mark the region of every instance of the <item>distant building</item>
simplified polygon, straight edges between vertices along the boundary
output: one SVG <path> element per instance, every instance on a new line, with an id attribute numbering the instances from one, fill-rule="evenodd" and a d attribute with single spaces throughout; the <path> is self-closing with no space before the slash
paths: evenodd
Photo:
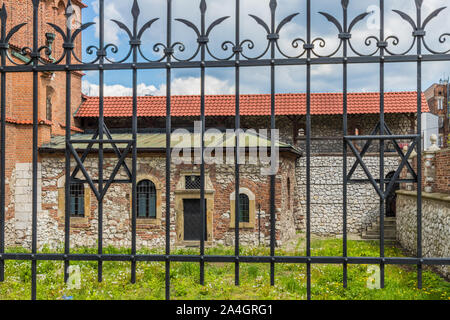
<path id="1" fill-rule="evenodd" d="M 434 84 L 427 89 L 424 93 L 428 103 L 431 113 L 439 117 L 438 124 L 438 146 L 441 148 L 447 148 L 450 144 L 450 87 L 449 80 L 444 80 L 440 79 L 439 83 Z"/>

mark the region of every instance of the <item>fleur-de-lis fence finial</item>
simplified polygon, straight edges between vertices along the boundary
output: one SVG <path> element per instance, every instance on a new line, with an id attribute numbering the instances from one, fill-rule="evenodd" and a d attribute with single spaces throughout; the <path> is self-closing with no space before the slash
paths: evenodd
<path id="1" fill-rule="evenodd" d="M 187 59 L 176 57 L 175 50 L 182 53 L 186 48 L 184 44 L 180 42 L 167 44 L 157 43 L 153 45 L 153 53 L 164 52 L 159 59 L 148 59 L 143 53 L 142 40 L 144 34 L 159 18 L 151 19 L 138 28 L 141 9 L 138 0 L 133 0 L 131 7 L 132 24 L 128 24 L 112 19 L 113 23 L 126 33 L 129 39 L 129 47 L 124 59 L 118 60 L 104 56 L 111 63 L 121 63 L 126 61 L 133 52 L 139 53 L 142 58 L 149 62 L 160 62 L 169 56 L 177 61 L 191 61 L 198 55 L 201 49 L 205 49 L 209 56 L 216 60 L 228 60 L 238 53 L 244 58 L 250 60 L 256 60 L 261 58 L 273 48 L 285 58 L 301 58 L 307 51 L 318 57 L 332 57 L 341 49 L 344 43 L 348 44 L 351 51 L 355 54 L 361 56 L 373 56 L 383 48 L 384 52 L 391 55 L 407 55 L 419 41 L 430 52 L 434 54 L 448 54 L 450 50 L 440 51 L 432 49 L 426 41 L 426 29 L 435 18 L 439 16 L 446 7 L 441 7 L 433 11 L 422 20 L 423 0 L 413 0 L 417 13 L 417 19 L 400 10 L 393 10 L 398 16 L 409 24 L 413 30 L 413 37 L 411 46 L 405 51 L 401 53 L 392 52 L 392 47 L 399 45 L 400 39 L 393 35 L 384 37 L 381 42 L 379 35 L 369 35 L 363 43 L 369 48 L 375 41 L 376 48 L 369 54 L 359 52 L 354 46 L 352 35 L 353 29 L 371 13 L 365 12 L 358 15 L 349 23 L 344 25 L 340 20 L 326 12 L 318 12 L 336 27 L 338 32 L 339 44 L 331 54 L 321 55 L 314 50 L 318 43 L 321 48 L 326 47 L 325 39 L 318 37 L 308 43 L 301 38 L 297 38 L 292 41 L 291 46 L 301 52 L 293 56 L 286 54 L 280 47 L 280 34 L 287 24 L 291 22 L 300 13 L 294 13 L 287 16 L 279 22 L 275 21 L 278 0 L 265 0 L 270 10 L 270 21 L 265 21 L 254 14 L 249 15 L 256 23 L 264 29 L 267 37 L 267 43 L 259 55 L 253 56 L 248 54 L 247 50 L 252 50 L 256 47 L 254 42 L 248 39 L 235 43 L 231 41 L 222 42 L 221 48 L 225 51 L 232 49 L 229 56 L 225 58 L 219 58 L 211 50 L 210 37 L 212 32 L 230 16 L 224 16 L 213 21 L 210 25 L 206 25 L 205 19 L 208 8 L 206 0 L 198 0 L 201 17 L 201 24 L 197 25 L 185 19 L 174 19 L 185 25 L 195 33 L 197 42 L 194 54 Z M 85 62 L 79 57 L 74 49 L 76 39 L 82 31 L 95 24 L 94 22 L 85 23 L 76 29 L 72 29 L 75 12 L 72 0 L 67 0 L 65 15 L 67 23 L 67 28 L 56 24 L 48 23 L 62 38 L 62 44 L 63 52 L 60 57 L 54 57 L 55 41 L 50 42 L 45 46 L 33 48 L 29 47 L 24 47 L 17 51 L 23 55 L 32 57 L 25 64 L 29 64 L 36 60 L 44 64 L 59 64 L 68 54 L 72 56 L 79 62 L 85 64 L 97 63 L 99 57 L 95 55 L 98 48 L 94 45 L 87 47 L 86 54 L 95 56 L 92 61 Z M 7 32 L 6 28 L 8 16 L 4 2 L 0 10 L 1 35 L 0 40 L 0 51 L 14 64 L 23 64 L 10 57 L 9 43 L 11 39 L 26 23 L 22 23 L 12 28 Z M 116 54 L 119 50 L 118 45 L 108 43 L 103 49 Z M 349 8 L 350 0 L 341 0 L 340 2 L 345 18 Z M 450 33 L 446 32 L 439 36 L 439 43 L 444 44 L 450 37 Z M 35 15 L 41 4 L 41 0 L 31 0 Z"/>
<path id="2" fill-rule="evenodd" d="M 205 0 L 201 0 L 199 6 L 202 18 L 202 26 L 201 30 L 193 23 L 185 19 L 177 18 L 175 20 L 184 24 L 188 27 L 194 31 L 197 36 L 197 44 L 198 42 L 197 48 L 195 52 L 192 56 L 187 59 L 178 59 L 177 57 L 173 56 L 177 61 L 190 61 L 195 58 L 198 54 L 201 48 L 204 46 L 208 52 L 213 58 L 218 59 L 213 55 L 208 46 L 209 41 L 209 37 L 213 29 L 224 21 L 231 17 L 225 16 L 217 19 L 211 23 L 208 27 L 206 31 L 203 30 L 204 18 L 206 14 L 207 5 Z M 184 50 L 184 45 L 182 51 Z"/>
<path id="3" fill-rule="evenodd" d="M 5 4 L 4 2 L 0 11 L 1 34 L 0 37 L 0 51 L 1 53 L 6 55 L 6 56 L 13 64 L 18 65 L 14 60 L 10 57 L 8 49 L 9 49 L 9 44 L 10 40 L 13 36 L 15 34 L 24 26 L 28 23 L 22 23 L 13 27 L 7 34 L 6 30 L 7 20 L 8 16 Z"/>
<path id="4" fill-rule="evenodd" d="M 271 44 L 274 43 L 279 52 L 284 56 L 290 58 L 298 58 L 302 56 L 306 51 L 306 50 L 300 54 L 294 57 L 292 57 L 284 53 L 279 46 L 278 39 L 279 41 L 279 35 L 282 29 L 285 25 L 293 20 L 299 13 L 294 13 L 286 17 L 276 26 L 274 22 L 277 6 L 277 0 L 270 0 L 269 5 L 271 12 L 271 17 L 273 28 L 269 27 L 269 26 L 264 20 L 253 14 L 248 15 L 255 20 L 259 25 L 263 27 L 267 34 L 268 43 L 263 53 L 256 57 L 251 58 L 247 56 L 243 53 L 242 55 L 246 58 L 251 60 L 258 59 L 262 57 L 267 53 L 269 49 Z M 304 43 L 306 42 L 302 39 L 298 38 L 292 42 L 292 47 L 297 48 L 298 46 L 298 42 L 301 41 Z M 244 40 L 241 45 L 245 43 L 245 42 L 249 43 L 249 49 L 253 49 L 254 43 L 250 40 Z"/>
<path id="5" fill-rule="evenodd" d="M 350 23 L 348 26 L 340 23 L 335 17 L 328 13 L 324 12 L 318 12 L 323 16 L 330 22 L 334 24 L 339 32 L 338 35 L 339 40 L 340 40 L 338 48 L 329 55 L 321 55 L 313 51 L 316 56 L 323 57 L 330 57 L 336 54 L 340 49 L 345 41 L 350 44 L 350 47 L 353 49 L 350 42 L 352 36 L 351 32 L 356 24 L 361 21 L 365 19 L 371 12 L 365 12 L 356 16 Z M 341 3 L 343 14 L 346 17 L 349 4 L 349 0 L 342 0 Z M 317 38 L 311 42 L 314 44 L 317 40 L 321 42 L 320 46 L 325 48 L 325 40 L 321 38 Z"/>
<path id="6" fill-rule="evenodd" d="M 435 10 L 428 15 L 422 22 L 419 13 L 421 13 L 423 2 L 423 0 L 415 0 L 416 8 L 418 12 L 417 17 L 417 22 L 415 22 L 413 18 L 404 12 L 394 9 L 393 12 L 397 13 L 400 17 L 410 24 L 413 30 L 414 41 L 410 48 L 406 51 L 400 54 L 407 54 L 413 47 L 416 42 L 422 42 L 427 50 L 434 54 L 446 54 L 450 52 L 450 49 L 446 51 L 441 52 L 431 49 L 428 45 L 425 39 L 426 31 L 426 27 L 434 18 L 438 17 L 441 12 L 448 7 L 441 7 Z M 446 42 L 446 37 L 450 37 L 450 33 L 443 33 L 439 38 L 439 42 L 442 43 Z"/>
<path id="7" fill-rule="evenodd" d="M 62 48 L 64 49 L 62 56 L 57 59 L 51 60 L 51 64 L 58 64 L 64 59 L 66 55 L 72 54 L 75 58 L 75 59 L 81 63 L 83 63 L 81 59 L 79 59 L 74 50 L 75 46 L 74 44 L 77 37 L 82 31 L 95 24 L 94 22 L 91 22 L 83 24 L 77 29 L 72 33 L 71 29 L 72 27 L 71 19 L 73 18 L 74 12 L 73 6 L 71 1 L 69 0 L 67 4 L 65 9 L 66 25 L 67 27 L 65 31 L 58 25 L 52 23 L 48 23 L 56 32 L 60 34 L 63 40 Z M 48 49 L 46 53 L 51 53 L 51 49 Z"/>
<path id="8" fill-rule="evenodd" d="M 114 19 L 111 19 L 119 28 L 126 32 L 129 38 L 130 49 L 125 57 L 119 61 L 114 61 L 115 63 L 119 63 L 123 62 L 129 58 L 133 50 L 138 50 L 143 58 L 148 61 L 152 61 L 146 58 L 141 49 L 141 39 L 145 31 L 151 27 L 159 18 L 155 18 L 148 21 L 138 30 L 138 27 L 137 27 L 140 14 L 141 13 L 138 1 L 134 0 L 131 10 L 131 14 L 133 18 L 133 28 L 132 32 L 124 23 Z M 118 50 L 117 46 L 113 45 L 108 46 L 115 46 L 113 51 L 115 54 Z M 108 61 L 113 62 L 113 61 L 107 58 Z"/>

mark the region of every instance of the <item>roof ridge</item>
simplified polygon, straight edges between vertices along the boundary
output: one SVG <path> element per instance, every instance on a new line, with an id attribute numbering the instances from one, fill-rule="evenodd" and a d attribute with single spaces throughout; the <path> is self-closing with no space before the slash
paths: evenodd
<path id="1" fill-rule="evenodd" d="M 367 95 L 378 94 L 381 92 L 373 91 L 368 92 L 348 92 L 347 95 Z M 343 92 L 314 92 L 310 95 L 343 95 Z M 143 96 L 137 96 L 137 98 L 144 99 L 161 99 L 167 97 L 164 95 L 159 96 L 148 95 Z M 307 94 L 304 92 L 291 92 L 289 93 L 277 93 L 274 95 L 283 96 L 290 95 L 294 96 L 303 95 Z M 417 93 L 417 91 L 390 91 L 383 94 L 406 94 Z M 234 94 L 206 94 L 205 97 L 234 97 Z M 201 95 L 198 94 L 194 95 L 171 95 L 172 98 L 185 98 L 200 97 Z M 128 99 L 132 98 L 132 96 L 104 96 L 104 99 Z M 239 96 L 270 96 L 270 93 L 257 93 L 255 94 L 242 94 Z M 88 99 L 99 99 L 99 96 L 92 96 L 82 95 Z M 424 92 L 421 93 L 424 94 Z"/>

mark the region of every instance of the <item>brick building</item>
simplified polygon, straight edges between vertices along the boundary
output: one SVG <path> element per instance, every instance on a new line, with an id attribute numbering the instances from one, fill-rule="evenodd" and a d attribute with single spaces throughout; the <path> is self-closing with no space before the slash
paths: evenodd
<path id="1" fill-rule="evenodd" d="M 33 108 L 33 75 L 29 73 L 6 73 L 6 126 L 5 130 L 6 146 L 6 213 L 6 221 L 15 220 L 15 227 L 19 233 L 24 233 L 31 221 L 31 191 Z M 38 145 L 48 143 L 52 136 L 64 134 L 65 130 L 65 73 L 57 72 L 39 73 L 38 84 Z M 21 49 L 29 46 L 32 38 L 33 10 L 32 1 L 3 0 L 0 4 L 7 11 L 7 22 L 6 31 L 22 23 L 26 23 L 11 39 L 8 53 L 13 62 L 17 64 L 26 64 L 29 60 L 29 55 Z M 39 46 L 47 46 L 51 48 L 51 55 L 45 55 L 45 50 L 41 51 L 41 58 L 48 62 L 61 56 L 63 39 L 48 23 L 56 24 L 65 30 L 66 24 L 65 9 L 68 1 L 46 0 L 40 2 L 39 11 Z M 71 109 L 73 114 L 81 104 L 81 79 L 83 74 L 79 72 L 72 72 L 72 104 Z M 81 23 L 81 10 L 86 7 L 80 0 L 72 1 L 74 11 L 72 22 L 74 28 Z M 76 51 L 80 56 L 81 50 L 81 36 L 76 41 Z M 72 133 L 82 131 L 74 126 Z M 12 65 L 11 61 L 7 60 L 7 65 Z"/>
<path id="2" fill-rule="evenodd" d="M 342 94 L 313 94 L 312 121 L 313 143 L 311 194 L 312 192 L 312 232 L 324 236 L 342 233 L 342 151 L 341 112 Z M 276 178 L 275 195 L 277 244 L 282 245 L 295 235 L 296 230 L 304 230 L 306 197 L 305 158 L 300 155 L 304 145 L 305 94 L 288 94 L 276 96 L 277 125 L 280 129 L 280 163 Z M 138 233 L 137 243 L 139 247 L 158 246 L 164 244 L 165 214 L 165 97 L 138 97 L 139 120 L 137 181 L 139 199 L 152 199 L 142 212 L 138 209 L 137 229 Z M 55 136 L 40 148 L 42 163 L 42 205 L 39 218 L 41 228 L 40 241 L 55 246 L 63 240 L 64 192 L 64 137 Z M 208 243 L 230 245 L 234 242 L 234 163 L 206 164 L 206 231 Z M 241 196 L 245 204 L 240 225 L 241 242 L 245 244 L 268 243 L 270 238 L 269 200 L 270 194 L 270 178 L 261 173 L 262 162 L 240 165 Z M 194 235 L 199 223 L 192 223 L 192 210 L 198 212 L 200 195 L 198 183 L 199 165 L 179 164 L 171 168 L 171 242 L 176 245 L 196 244 Z M 128 246 L 131 238 L 130 221 L 131 185 L 113 184 L 104 200 L 104 218 L 105 244 Z M 86 183 L 80 186 L 71 210 L 75 213 L 71 219 L 72 241 L 73 245 L 94 245 L 97 239 L 97 201 Z M 350 185 L 349 189 L 348 232 L 361 233 L 378 215 L 379 201 L 372 187 L 368 185 Z M 386 93 L 386 117 L 389 128 L 395 133 L 407 133 L 414 129 L 417 94 L 413 92 Z M 377 93 L 349 94 L 350 134 L 370 133 L 377 124 L 379 102 Z M 115 139 L 129 139 L 132 104 L 130 97 L 105 97 L 104 102 L 105 121 Z M 242 128 L 247 129 L 265 129 L 269 127 L 270 99 L 268 95 L 248 95 L 241 98 Z M 223 131 L 234 127 L 234 96 L 206 96 L 206 116 L 207 128 L 216 128 Z M 191 129 L 200 114 L 199 96 L 174 96 L 172 100 L 173 128 Z M 83 96 L 84 101 L 75 114 L 76 120 L 84 130 L 84 134 L 75 134 L 73 140 L 91 138 L 97 124 L 99 98 Z M 397 168 L 399 157 L 388 145 L 386 151 L 386 176 Z M 106 177 L 112 172 L 116 158 L 112 149 L 106 149 L 104 169 Z M 365 157 L 367 165 L 376 177 L 379 166 L 378 155 L 369 152 Z M 86 168 L 95 180 L 97 169 L 97 159 L 94 151 L 85 161 Z M 359 168 L 355 173 L 355 178 L 364 178 L 364 173 Z M 117 178 L 126 178 L 126 173 L 122 170 Z M 22 242 L 27 240 L 16 235 L 14 240 Z M 349 153 L 349 166 L 355 161 Z"/>
<path id="3" fill-rule="evenodd" d="M 63 243 L 65 206 L 64 187 L 65 75 L 57 73 L 50 74 L 42 73 L 39 78 L 38 245 L 57 247 Z M 325 94 L 312 94 L 311 232 L 324 236 L 342 233 L 342 94 Z M 32 75 L 8 73 L 7 104 L 7 141 L 6 244 L 28 246 L 31 241 L 31 207 Z M 137 247 L 163 245 L 166 216 L 165 195 L 165 97 L 138 97 L 138 194 Z M 306 94 L 281 94 L 276 96 L 276 116 L 281 139 L 277 143 L 280 150 L 279 167 L 275 180 L 276 238 L 280 246 L 292 238 L 297 230 L 304 230 L 304 221 L 306 197 L 305 158 L 301 156 L 305 145 Z M 270 188 L 269 177 L 260 172 L 265 165 L 259 158 L 256 162 L 241 165 L 240 214 L 241 242 L 247 244 L 268 243 L 270 234 L 269 206 Z M 215 163 L 206 165 L 206 239 L 208 243 L 231 245 L 234 240 L 234 164 L 228 163 L 223 164 Z M 197 242 L 200 192 L 198 187 L 199 165 L 180 164 L 173 166 L 171 173 L 171 243 L 181 245 Z M 127 184 L 112 184 L 104 200 L 104 218 L 103 227 L 105 244 L 130 247 L 131 238 L 131 186 Z M 71 244 L 92 246 L 96 244 L 98 227 L 97 200 L 88 185 L 80 182 L 70 186 Z M 371 185 L 349 185 L 348 232 L 361 233 L 378 215 L 379 200 Z M 81 96 L 81 73 L 72 73 L 72 93 L 73 139 L 91 138 L 98 123 L 98 98 Z M 417 96 L 415 92 L 398 92 L 385 94 L 386 122 L 393 134 L 406 134 L 415 131 Z M 348 96 L 349 135 L 370 134 L 377 125 L 379 116 L 379 93 L 353 93 Z M 104 101 L 105 122 L 115 139 L 130 136 L 132 99 L 128 97 L 106 97 Z M 270 95 L 246 95 L 241 98 L 241 122 L 244 129 L 270 129 Z M 206 127 L 222 130 L 234 128 L 234 96 L 206 96 Z M 41 43 L 61 48 L 60 40 L 45 22 L 51 22 L 62 26 L 64 22 L 64 1 L 42 1 L 40 7 L 41 29 Z M 200 98 L 196 96 L 172 97 L 173 128 L 191 129 L 200 114 Z M 26 36 L 32 32 L 29 24 L 12 39 L 11 54 L 18 62 L 25 62 L 29 58 L 18 49 L 30 44 Z M 9 22 L 13 25 L 32 19 L 24 13 L 31 12 L 28 1 L 20 5 L 12 1 L 4 1 L 6 8 L 12 13 Z M 397 168 L 399 157 L 394 151 L 392 145 L 386 144 L 385 171 L 382 175 L 388 175 Z M 107 147 L 103 167 L 106 176 L 111 173 L 117 159 L 113 149 Z M 263 135 L 247 134 L 245 141 L 249 156 L 251 147 L 269 143 Z M 85 160 L 85 167 L 94 179 L 98 171 L 98 161 L 94 150 Z M 370 152 L 364 158 L 373 175 L 379 175 L 379 156 Z M 81 22 L 81 10 L 84 6 L 80 1 L 72 1 L 76 6 L 76 23 Z M 56 58 L 61 52 L 56 48 L 48 59 Z M 355 178 L 366 178 L 359 168 L 355 173 Z M 356 159 L 349 154 L 349 167 Z M 117 177 L 127 177 L 122 168 Z M 423 95 L 424 112 L 429 111 Z M 16 13 L 23 9 L 25 19 Z M 379 146 L 375 145 L 369 151 L 377 151 Z M 362 142 L 354 141 L 359 149 Z"/>
<path id="4" fill-rule="evenodd" d="M 444 148 L 450 146 L 450 85 L 448 80 L 440 80 L 440 82 L 432 85 L 424 92 L 431 112 L 439 117 L 439 130 L 438 143 L 439 147 Z"/>

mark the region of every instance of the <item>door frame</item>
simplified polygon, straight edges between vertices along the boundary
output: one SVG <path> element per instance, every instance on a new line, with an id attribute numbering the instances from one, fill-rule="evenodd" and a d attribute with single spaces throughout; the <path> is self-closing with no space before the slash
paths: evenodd
<path id="1" fill-rule="evenodd" d="M 176 225 L 176 244 L 182 246 L 191 245 L 196 246 L 200 244 L 200 240 L 184 241 L 184 210 L 183 199 L 201 199 L 200 194 L 200 190 L 175 190 L 175 203 Z M 206 236 L 205 243 L 212 244 L 213 238 L 213 224 L 214 202 L 214 198 L 215 190 L 205 190 L 206 210 Z"/>

